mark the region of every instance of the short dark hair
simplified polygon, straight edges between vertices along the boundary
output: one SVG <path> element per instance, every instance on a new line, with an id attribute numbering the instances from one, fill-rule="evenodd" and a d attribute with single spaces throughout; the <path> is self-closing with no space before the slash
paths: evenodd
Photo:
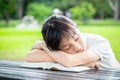
<path id="1" fill-rule="evenodd" d="M 51 16 L 47 19 L 43 25 L 42 30 L 42 35 L 45 42 L 47 46 L 50 50 L 59 50 L 59 48 L 60 42 L 63 37 L 67 38 L 71 36 L 73 36 L 73 34 L 77 34 L 79 32 L 75 31 L 77 30 L 76 25 L 72 20 L 64 16 L 60 15 L 53 15 Z"/>

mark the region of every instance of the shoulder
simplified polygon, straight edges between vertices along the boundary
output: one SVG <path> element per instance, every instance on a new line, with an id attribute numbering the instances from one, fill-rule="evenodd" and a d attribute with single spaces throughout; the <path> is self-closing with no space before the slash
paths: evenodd
<path id="1" fill-rule="evenodd" d="M 98 34 L 88 33 L 81 33 L 81 35 L 83 38 L 84 39 L 88 41 L 88 40 L 91 41 L 91 40 L 94 41 L 102 41 L 100 40 L 108 42 L 108 40 L 103 36 Z"/>
<path id="2" fill-rule="evenodd" d="M 82 36 L 85 37 L 83 36 L 88 37 L 100 37 L 104 38 L 102 35 L 90 33 L 81 33 Z"/>
<path id="3" fill-rule="evenodd" d="M 85 40 L 87 47 L 87 48 L 95 50 L 101 52 L 99 53 L 103 52 L 101 53 L 106 52 L 106 50 L 111 52 L 111 48 L 110 44 L 108 40 L 102 36 L 97 34 L 93 34 L 85 33 L 83 34 L 82 35 L 84 40 Z"/>

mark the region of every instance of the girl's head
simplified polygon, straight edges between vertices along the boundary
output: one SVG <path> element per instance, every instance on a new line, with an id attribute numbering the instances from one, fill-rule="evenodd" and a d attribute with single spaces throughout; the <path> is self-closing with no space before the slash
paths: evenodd
<path id="1" fill-rule="evenodd" d="M 70 19 L 64 16 L 60 15 L 53 15 L 49 17 L 44 23 L 42 28 L 42 32 L 43 38 L 47 46 L 50 50 L 60 50 L 60 45 L 63 40 L 63 38 L 67 40 L 70 40 L 68 39 L 74 37 L 74 35 L 78 35 L 79 34 L 79 30 L 76 28 L 76 24 Z"/>

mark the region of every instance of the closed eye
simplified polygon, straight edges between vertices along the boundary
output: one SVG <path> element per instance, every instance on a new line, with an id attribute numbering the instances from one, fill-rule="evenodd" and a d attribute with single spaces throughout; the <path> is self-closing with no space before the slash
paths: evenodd
<path id="1" fill-rule="evenodd" d="M 79 36 L 77 35 L 75 35 L 74 39 L 76 42 L 79 38 Z"/>

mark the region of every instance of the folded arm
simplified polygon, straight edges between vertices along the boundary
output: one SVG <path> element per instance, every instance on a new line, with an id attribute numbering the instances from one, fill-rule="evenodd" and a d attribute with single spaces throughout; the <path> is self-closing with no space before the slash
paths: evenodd
<path id="1" fill-rule="evenodd" d="M 74 54 L 69 54 L 62 51 L 53 51 L 47 52 L 49 55 L 50 56 L 57 62 L 67 67 L 75 66 L 80 65 L 87 65 L 87 64 L 96 62 L 100 59 L 98 55 L 97 55 L 93 52 L 91 50 L 87 50 L 82 52 Z"/>
<path id="2" fill-rule="evenodd" d="M 42 46 L 40 46 L 41 44 L 42 43 L 38 42 L 34 44 L 31 50 L 27 55 L 24 60 L 28 62 L 56 62 L 62 64 L 62 65 L 67 67 L 81 65 L 88 66 L 92 67 L 90 66 L 94 67 L 96 63 L 95 62 L 99 60 L 99 56 L 97 55 L 93 52 L 89 50 L 84 51 L 80 53 L 73 54 L 69 54 L 62 51 L 51 51 L 43 50 L 43 48 L 39 48 Z M 90 64 L 93 63 L 95 64 Z"/>
<path id="3" fill-rule="evenodd" d="M 38 41 L 34 43 L 31 49 L 31 51 L 29 51 L 29 52 L 24 59 L 24 61 L 31 62 L 56 62 L 53 58 L 48 55 L 42 48 L 42 43 L 44 43 L 44 41 Z"/>
<path id="4" fill-rule="evenodd" d="M 48 55 L 45 51 L 37 49 L 34 49 L 32 50 L 28 53 L 24 59 L 24 61 L 29 62 L 57 62 L 55 60 Z"/>

